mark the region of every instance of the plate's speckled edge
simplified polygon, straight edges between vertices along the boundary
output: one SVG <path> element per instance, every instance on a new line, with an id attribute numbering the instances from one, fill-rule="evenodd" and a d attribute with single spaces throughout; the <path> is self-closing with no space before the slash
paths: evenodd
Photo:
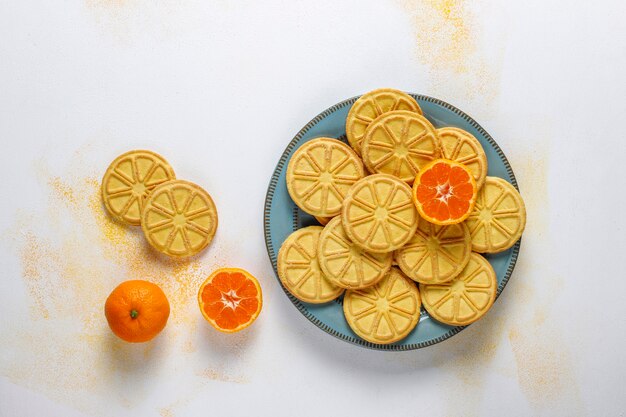
<path id="1" fill-rule="evenodd" d="M 361 96 L 357 96 L 341 102 L 325 110 L 305 125 L 291 141 L 283 153 L 273 173 L 266 196 L 264 207 L 264 230 L 266 246 L 276 277 L 278 277 L 276 252 L 271 241 L 269 219 L 269 212 L 279 177 L 278 171 L 282 171 L 287 161 L 288 156 L 304 134 L 323 119 L 337 110 L 354 103 Z M 302 303 L 283 287 L 281 282 L 281 287 L 291 301 L 305 317 L 315 325 L 327 333 L 337 338 L 353 344 L 375 350 L 398 351 L 408 351 L 430 346 L 443 341 L 458 333 L 468 326 L 458 326 L 441 336 L 421 343 L 406 345 L 383 345 L 375 344 L 339 333 L 320 321 L 308 311 Z M 457 108 L 441 100 L 427 96 L 409 93 L 416 100 L 431 102 L 447 109 L 457 114 L 480 132 L 494 148 L 504 164 L 513 186 L 519 191 L 517 182 L 509 162 L 499 146 L 491 136 L 472 118 Z M 511 276 L 517 260 L 521 244 L 521 238 L 512 248 L 512 254 L 510 262 L 504 277 L 498 288 L 496 299 L 499 297 Z"/>

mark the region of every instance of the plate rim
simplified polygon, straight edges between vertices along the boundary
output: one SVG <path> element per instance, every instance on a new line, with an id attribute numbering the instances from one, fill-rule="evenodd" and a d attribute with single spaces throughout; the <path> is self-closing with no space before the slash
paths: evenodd
<path id="1" fill-rule="evenodd" d="M 434 345 L 450 338 L 469 326 L 456 326 L 437 338 L 422 342 L 404 345 L 388 344 L 384 345 L 371 343 L 362 339 L 344 335 L 338 332 L 319 320 L 305 308 L 302 302 L 293 296 L 282 284 L 278 276 L 277 265 L 277 253 L 271 241 L 269 213 L 280 174 L 276 174 L 283 170 L 288 156 L 296 145 L 308 131 L 327 116 L 344 107 L 353 104 L 361 96 L 359 95 L 342 101 L 328 108 L 307 123 L 294 137 L 286 147 L 273 171 L 272 176 L 266 194 L 264 205 L 263 219 L 264 235 L 267 252 L 276 278 L 284 292 L 295 307 L 312 323 L 326 333 L 336 338 L 354 345 L 377 351 L 410 351 Z M 412 93 L 407 93 L 415 99 L 433 103 L 453 112 L 462 118 L 483 135 L 494 149 L 503 162 L 506 170 L 511 179 L 511 184 L 519 191 L 518 185 L 513 171 L 507 158 L 500 147 L 487 131 L 471 117 L 456 107 L 442 100 L 433 97 Z M 522 239 L 520 238 L 511 249 L 513 250 L 510 262 L 503 279 L 499 285 L 496 296 L 496 301 L 510 279 L 518 258 Z"/>

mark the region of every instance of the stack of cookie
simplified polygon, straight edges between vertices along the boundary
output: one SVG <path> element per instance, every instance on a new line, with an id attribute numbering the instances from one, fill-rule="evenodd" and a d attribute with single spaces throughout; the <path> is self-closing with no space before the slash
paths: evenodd
<path id="1" fill-rule="evenodd" d="M 520 237 L 525 226 L 525 207 L 517 190 L 504 179 L 487 176 L 487 158 L 478 140 L 468 132 L 454 127 L 435 128 L 423 115 L 418 103 L 409 95 L 394 89 L 379 89 L 361 96 L 353 105 L 346 119 L 346 132 L 350 147 L 337 139 L 323 137 L 308 141 L 294 152 L 287 169 L 287 189 L 296 205 L 326 226 L 309 226 L 296 231 L 285 240 L 278 255 L 278 273 L 283 284 L 293 296 L 307 303 L 326 303 L 343 295 L 343 309 L 348 324 L 357 335 L 370 342 L 381 344 L 397 342 L 407 336 L 418 325 L 422 303 L 432 318 L 448 325 L 467 325 L 481 318 L 494 303 L 498 282 L 493 268 L 480 253 L 496 253 L 510 248 Z"/>

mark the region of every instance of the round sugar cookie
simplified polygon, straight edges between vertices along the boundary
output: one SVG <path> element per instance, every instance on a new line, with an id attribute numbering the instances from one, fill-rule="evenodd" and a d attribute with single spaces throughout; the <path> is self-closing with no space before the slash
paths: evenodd
<path id="1" fill-rule="evenodd" d="M 391 111 L 402 110 L 410 111 L 422 115 L 422 111 L 415 99 L 403 92 L 398 90 L 386 88 L 371 91 L 361 96 L 353 105 L 350 110 L 346 119 L 346 134 L 349 142 L 353 149 L 360 155 L 363 138 L 368 127 L 374 119 L 383 114 Z"/>
<path id="2" fill-rule="evenodd" d="M 410 278 L 422 284 L 435 284 L 449 281 L 461 272 L 469 261 L 471 250 L 471 238 L 468 227 L 463 223 L 444 226 L 436 225 L 420 219 L 418 227 L 414 236 L 405 246 L 395 252 L 395 258 L 401 270 Z"/>
<path id="3" fill-rule="evenodd" d="M 101 195 L 103 203 L 110 215 L 118 221 L 130 225 L 140 225 L 142 212 L 146 198 L 150 191 L 160 184 L 174 179 L 175 175 L 173 169 L 163 157 L 154 152 L 147 150 L 133 150 L 120 155 L 110 164 L 105 173 L 101 185 Z"/>
<path id="4" fill-rule="evenodd" d="M 217 210 L 211 196 L 201 187 L 191 182 L 182 180 L 174 180 L 160 185 L 153 190 L 146 200 L 142 216 L 142 229 L 147 240 L 156 250 L 170 256 L 179 257 L 185 257 L 195 255 L 207 247 L 214 237 L 218 224 Z"/>
<path id="5" fill-rule="evenodd" d="M 305 143 L 297 149 L 291 158 L 287 168 L 286 179 L 288 192 L 296 205 L 306 212 L 317 217 L 334 217 L 341 212 L 342 203 L 349 189 L 353 184 L 364 176 L 364 170 L 361 160 L 350 147 L 338 140 L 329 138 L 317 138 Z"/>
<path id="6" fill-rule="evenodd" d="M 473 135 L 466 131 L 458 128 L 450 127 L 436 129 L 441 142 L 442 158 L 453 160 L 466 166 L 472 174 L 476 182 L 478 189 L 482 186 L 486 178 L 488 166 L 487 158 L 483 148 L 479 141 Z"/>
<path id="7" fill-rule="evenodd" d="M 435 159 L 440 158 L 441 152 L 441 144 L 434 126 L 424 117 L 416 113 L 408 111 L 393 111 L 381 115 L 370 124 L 364 136 L 362 144 L 362 158 L 368 170 L 374 173 L 381 173 L 393 175 L 410 184 L 414 181 L 416 176 L 423 167 Z"/>
<path id="8" fill-rule="evenodd" d="M 466 221 L 472 238 L 472 250 L 481 253 L 497 253 L 509 249 L 518 241 L 524 230 L 526 222 L 526 211 L 522 197 L 512 184 L 501 178 L 495 177 L 487 177 L 483 186 L 478 192 L 475 205 Z"/>
<path id="9" fill-rule="evenodd" d="M 390 268 L 393 257 L 391 253 L 383 254 L 378 254 L 366 252 L 348 238 L 343 227 L 341 217 L 332 218 L 321 233 L 318 248 L 318 258 L 321 269 L 327 278 L 336 285 L 348 289 L 358 289 L 368 287 L 380 281 Z"/>
<path id="10" fill-rule="evenodd" d="M 295 297 L 304 302 L 317 304 L 329 302 L 340 296 L 344 289 L 336 285 L 326 278 L 318 263 L 317 251 L 320 235 L 323 229 L 321 226 L 309 226 L 293 232 L 283 243 L 279 251 L 277 263 L 278 275 L 284 287 Z"/>
<path id="11" fill-rule="evenodd" d="M 496 296 L 498 285 L 496 275 L 490 263 L 483 257 L 476 253 L 472 253 L 469 261 L 463 271 L 449 282 L 436 284 L 421 284 L 420 289 L 423 305 L 428 312 L 435 320 L 449 325 L 464 326 L 474 322 L 481 318 L 492 306 Z"/>
<path id="12" fill-rule="evenodd" d="M 386 274 L 380 282 L 373 286 L 363 289 L 346 291 L 343 302 L 343 309 L 346 320 L 351 328 L 358 336 L 372 343 L 381 344 L 389 344 L 403 339 L 417 326 L 420 316 L 421 299 L 417 285 L 405 276 L 401 271 L 394 267 Z"/>
<path id="13" fill-rule="evenodd" d="M 417 227 L 419 218 L 415 207 L 412 201 L 412 190 L 406 183 L 395 177 L 384 174 L 374 174 L 360 180 L 351 188 L 343 204 L 342 217 L 342 224 L 350 240 L 368 252 L 379 253 L 389 253 L 404 246 L 413 236 Z"/>

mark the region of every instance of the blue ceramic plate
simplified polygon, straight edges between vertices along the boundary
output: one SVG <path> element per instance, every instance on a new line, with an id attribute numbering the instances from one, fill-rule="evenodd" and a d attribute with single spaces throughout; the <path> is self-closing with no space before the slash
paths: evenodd
<path id="1" fill-rule="evenodd" d="M 318 224 L 314 218 L 300 210 L 293 202 L 288 193 L 285 180 L 287 164 L 295 150 L 305 142 L 320 136 L 337 138 L 347 143 L 345 133 L 345 119 L 352 105 L 358 97 L 354 97 L 335 105 L 321 113 L 307 124 L 289 144 L 281 157 L 273 174 L 268 188 L 264 210 L 264 227 L 267 250 L 275 272 L 277 275 L 277 254 L 284 240 L 294 231 L 302 227 Z M 419 324 L 404 340 L 388 345 L 377 345 L 364 340 L 355 334 L 348 325 L 344 317 L 341 299 L 321 305 L 315 305 L 301 302 L 283 288 L 290 300 L 303 315 L 322 330 L 342 340 L 367 348 L 383 350 L 413 350 L 438 343 L 460 332 L 464 327 L 449 326 L 438 322 L 431 318 L 426 311 L 422 310 Z M 449 126 L 461 128 L 471 133 L 481 142 L 488 159 L 488 175 L 504 178 L 517 188 L 517 184 L 512 170 L 503 152 L 490 135 L 470 117 L 458 109 L 440 100 L 416 94 L 410 94 L 417 100 L 425 115 L 437 128 Z M 518 241 L 512 248 L 499 254 L 486 256 L 496 272 L 499 285 L 497 294 L 500 294 L 510 277 L 516 262 L 521 242 Z"/>

